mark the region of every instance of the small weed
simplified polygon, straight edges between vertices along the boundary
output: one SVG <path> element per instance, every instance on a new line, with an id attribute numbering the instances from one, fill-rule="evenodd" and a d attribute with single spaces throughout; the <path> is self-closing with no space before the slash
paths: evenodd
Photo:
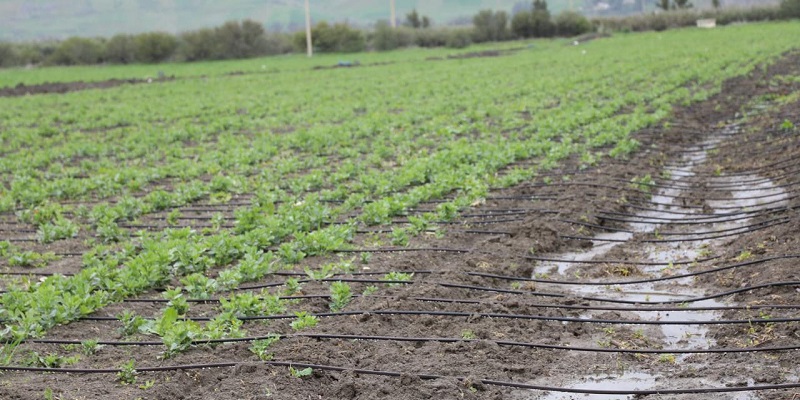
<path id="1" fill-rule="evenodd" d="M 361 253 L 360 254 L 360 260 L 361 264 L 368 264 L 371 258 L 372 254 L 372 253 L 367 252 L 363 252 Z"/>
<path id="2" fill-rule="evenodd" d="M 403 284 L 398 282 L 408 282 L 412 280 L 414 273 L 409 273 L 391 272 L 384 275 L 381 280 L 385 281 L 389 281 L 392 283 L 388 283 L 388 287 L 393 287 L 402 285 Z"/>
<path id="3" fill-rule="evenodd" d="M 268 351 L 272 344 L 273 344 L 280 340 L 280 335 L 276 334 L 270 334 L 268 338 L 260 340 L 253 341 L 251 346 L 250 351 L 257 355 L 262 361 L 268 361 L 273 358 L 274 354 Z"/>
<path id="4" fill-rule="evenodd" d="M 464 330 L 462 330 L 461 335 L 462 339 L 467 340 L 472 340 L 476 339 L 476 335 L 475 334 L 472 330 L 466 329 Z"/>
<path id="5" fill-rule="evenodd" d="M 290 375 L 296 378 L 301 378 L 306 377 L 312 375 L 313 371 L 314 370 L 310 367 L 300 370 L 294 368 L 290 366 L 289 369 Z"/>
<path id="6" fill-rule="evenodd" d="M 752 253 L 748 250 L 743 250 L 734 260 L 738 262 L 742 262 L 752 258 Z"/>
<path id="7" fill-rule="evenodd" d="M 350 286 L 346 283 L 340 281 L 331 283 L 330 290 L 331 302 L 330 307 L 331 311 L 336 312 L 340 311 L 352 300 L 352 295 Z"/>
<path id="8" fill-rule="evenodd" d="M 319 322 L 319 318 L 315 316 L 311 315 L 304 311 L 295 313 L 297 319 L 291 322 L 290 326 L 297 331 L 316 326 Z"/>
<path id="9" fill-rule="evenodd" d="M 98 340 L 86 340 L 81 342 L 82 352 L 85 355 L 93 355 L 104 346 L 98 344 Z"/>
<path id="10" fill-rule="evenodd" d="M 675 364 L 676 362 L 676 356 L 673 354 L 661 354 L 659 357 L 659 362 L 666 363 Z"/>
<path id="11" fill-rule="evenodd" d="M 153 387 L 154 386 L 156 381 L 154 379 L 152 380 L 146 380 L 144 384 L 137 386 L 142 390 L 147 390 Z"/>
<path id="12" fill-rule="evenodd" d="M 378 287 L 373 285 L 369 285 L 371 286 L 367 286 L 362 293 L 363 296 L 367 296 L 372 294 L 378 291 Z"/>
<path id="13" fill-rule="evenodd" d="M 122 365 L 119 372 L 117 372 L 117 380 L 124 385 L 133 384 L 137 381 L 137 372 L 135 368 L 135 361 L 132 359 Z"/>

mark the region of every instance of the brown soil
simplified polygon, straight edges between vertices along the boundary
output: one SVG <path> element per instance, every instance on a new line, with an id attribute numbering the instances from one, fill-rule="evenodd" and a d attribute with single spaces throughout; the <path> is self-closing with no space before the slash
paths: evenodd
<path id="1" fill-rule="evenodd" d="M 214 347 L 198 346 L 169 360 L 159 359 L 163 346 L 106 346 L 67 368 L 116 368 L 132 358 L 139 368 L 210 363 L 234 362 L 232 367 L 140 373 L 136 385 L 121 385 L 112 374 L 49 374 L 9 371 L 0 376 L 0 399 L 40 399 L 48 388 L 59 398 L 234 399 L 384 399 L 540 399 L 545 393 L 485 383 L 484 379 L 568 388 L 592 378 L 611 376 L 600 389 L 626 389 L 623 378 L 630 372 L 655 377 L 650 389 L 678 389 L 797 383 L 796 350 L 766 352 L 693 354 L 681 359 L 669 355 L 566 350 L 541 346 L 568 346 L 595 349 L 672 349 L 687 343 L 690 337 L 671 344 L 660 326 L 619 323 L 614 321 L 654 320 L 630 310 L 634 307 L 658 307 L 643 299 L 637 306 L 592 300 L 571 286 L 547 284 L 544 280 L 609 282 L 670 276 L 672 265 L 651 273 L 642 264 L 649 250 L 667 244 L 647 242 L 696 231 L 713 230 L 715 226 L 665 226 L 660 234 L 642 232 L 595 260 L 615 260 L 608 263 L 571 265 L 564 274 L 552 273 L 536 282 L 529 279 L 542 265 L 531 257 L 558 258 L 593 246 L 591 238 L 614 229 L 631 229 L 631 225 L 609 217 L 617 214 L 635 214 L 643 207 L 654 207 L 647 194 L 630 187 L 631 179 L 650 174 L 658 185 L 692 184 L 672 201 L 674 213 L 686 206 L 713 207 L 717 198 L 734 199 L 735 191 L 715 188 L 715 176 L 747 172 L 770 179 L 788 193 L 797 190 L 798 130 L 781 129 L 784 119 L 799 125 L 800 103 L 778 105 L 739 121 L 740 131 L 722 139 L 690 178 L 680 181 L 661 177 L 666 166 L 675 164 L 691 147 L 719 134 L 719 127 L 737 120 L 748 100 L 763 94 L 783 95 L 800 90 L 799 84 L 774 87 L 765 83 L 777 75 L 800 76 L 800 55 L 794 53 L 766 69 L 726 82 L 722 92 L 705 102 L 676 110 L 668 128 L 654 127 L 635 134 L 643 149 L 627 161 L 606 159 L 584 169 L 578 159 L 565 160 L 560 169 L 513 188 L 493 191 L 484 203 L 464 212 L 456 224 L 443 224 L 445 235 L 427 233 L 412 239 L 406 252 L 371 252 L 369 257 L 345 253 L 307 259 L 301 265 L 314 267 L 353 256 L 358 273 L 335 277 L 349 280 L 354 294 L 373 286 L 379 287 L 374 294 L 356 297 L 343 311 L 353 314 L 323 316 L 316 327 L 294 333 L 288 318 L 245 322 L 248 337 L 268 334 L 357 335 L 363 339 L 292 336 L 273 344 L 274 361 L 345 368 L 343 372 L 316 367 L 310 377 L 292 377 L 287 366 L 263 363 L 249 350 L 250 342 L 231 343 Z M 797 253 L 800 246 L 799 198 L 788 198 L 784 207 L 770 214 L 755 214 L 750 224 L 781 217 L 785 223 L 708 242 L 708 255 L 720 257 L 685 267 L 692 271 L 706 271 L 743 261 Z M 704 337 L 715 341 L 711 349 L 800 345 L 800 325 L 793 321 L 762 323 L 764 319 L 796 318 L 797 308 L 722 310 L 712 318 L 723 320 L 754 320 L 752 324 L 709 325 Z M 698 296 L 769 283 L 798 282 L 797 259 L 778 259 L 754 265 L 701 274 L 682 285 L 668 281 L 653 285 L 656 291 L 692 289 Z M 128 340 L 159 341 L 157 337 L 141 335 L 126 339 L 118 331 L 120 322 L 84 320 L 50 330 L 46 339 L 121 341 Z M 725 306 L 800 305 L 797 284 L 762 288 L 722 297 Z M 146 317 L 157 316 L 165 304 L 153 302 L 127 302 L 106 307 L 92 316 L 114 316 L 127 309 Z M 73 348 L 55 344 L 25 343 L 17 350 L 12 363 L 20 365 L 30 352 L 80 355 L 80 346 Z M 329 313 L 328 298 L 318 297 L 293 301 L 288 312 Z M 383 233 L 357 235 L 356 247 L 378 249 L 392 248 L 390 235 Z M 363 280 L 378 279 L 388 272 L 415 272 L 412 284 L 392 286 Z M 727 399 L 731 393 L 636 396 L 645 399 Z M 192 303 L 189 318 L 217 315 L 218 303 Z M 790 399 L 800 388 L 752 392 L 758 399 Z M 703 258 L 691 255 L 697 244 L 688 240 L 677 247 L 676 263 Z M 328 282 L 304 282 L 300 295 L 328 295 Z M 273 275 L 245 286 L 286 282 L 287 275 Z M 162 298 L 156 290 L 140 296 L 140 300 Z M 368 371 L 397 372 L 399 376 L 371 375 Z M 615 289 L 608 283 L 605 292 L 597 297 L 609 298 Z M 660 311 L 660 319 L 679 310 Z M 303 267 L 292 270 L 303 280 Z M 436 204 L 423 204 L 419 209 L 431 209 Z M 510 342 L 536 344 L 519 347 Z M 564 394 L 563 399 L 583 397 Z M 277 294 L 280 287 L 266 289 Z M 739 175 L 735 183 L 747 181 Z"/>
<path id="2" fill-rule="evenodd" d="M 72 82 L 60 82 L 46 83 L 34 85 L 27 85 L 20 83 L 13 87 L 8 87 L 0 88 L 0 97 L 13 97 L 42 94 L 60 94 L 77 91 L 96 89 L 105 89 L 130 84 L 159 83 L 173 81 L 175 76 L 152 79 L 112 79 L 103 81 L 89 82 L 80 81 Z"/>

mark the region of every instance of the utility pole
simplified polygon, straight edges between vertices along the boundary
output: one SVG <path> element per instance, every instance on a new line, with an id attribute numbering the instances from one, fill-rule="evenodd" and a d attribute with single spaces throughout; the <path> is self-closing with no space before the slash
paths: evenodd
<path id="1" fill-rule="evenodd" d="M 396 28 L 396 13 L 395 0 L 390 0 L 391 16 L 391 24 L 392 28 Z"/>
<path id="2" fill-rule="evenodd" d="M 309 0 L 305 0 L 305 10 L 306 30 L 307 57 L 312 57 L 313 53 L 312 45 L 311 28 L 311 22 L 310 9 Z"/>

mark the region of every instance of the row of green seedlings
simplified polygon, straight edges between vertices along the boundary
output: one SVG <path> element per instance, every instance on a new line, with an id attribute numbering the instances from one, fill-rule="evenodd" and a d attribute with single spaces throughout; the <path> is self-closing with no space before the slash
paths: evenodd
<path id="1" fill-rule="evenodd" d="M 0 241 L 0 258 L 6 258 L 9 267 L 36 268 L 41 267 L 46 265 L 50 262 L 61 259 L 52 252 L 40 252 L 24 250 L 6 240 L 7 241 Z"/>
<path id="2" fill-rule="evenodd" d="M 166 290 L 163 295 L 168 301 L 160 316 L 152 320 L 147 320 L 128 310 L 118 316 L 122 324 L 120 331 L 124 336 L 139 334 L 153 334 L 159 336 L 166 347 L 161 357 L 168 358 L 187 350 L 199 342 L 217 339 L 244 337 L 246 333 L 241 327 L 243 317 L 260 317 L 286 314 L 289 305 L 295 304 L 298 300 L 288 300 L 280 297 L 290 297 L 302 291 L 302 283 L 294 278 L 287 280 L 281 293 L 273 295 L 266 288 L 258 294 L 252 292 L 236 293 L 219 299 L 220 305 L 220 313 L 204 326 L 185 318 L 189 310 L 189 302 L 181 287 Z M 339 312 L 350 303 L 353 297 L 352 290 L 349 284 L 340 281 L 330 282 L 330 311 Z M 290 323 L 291 329 L 298 331 L 316 326 L 320 319 L 304 311 L 294 312 L 296 318 Z M 380 279 L 387 281 L 388 286 L 397 286 L 412 279 L 413 274 L 393 272 L 385 275 Z M 329 279 L 333 274 L 330 269 L 306 272 L 314 280 Z M 214 287 L 214 283 L 206 282 L 198 299 L 209 298 L 209 288 Z M 376 292 L 379 287 L 372 285 L 366 288 L 361 295 L 367 296 Z M 185 294 L 192 293 L 190 287 Z"/>

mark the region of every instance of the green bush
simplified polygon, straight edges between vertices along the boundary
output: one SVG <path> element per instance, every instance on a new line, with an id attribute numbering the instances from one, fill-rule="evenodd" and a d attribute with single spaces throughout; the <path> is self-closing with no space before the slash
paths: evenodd
<path id="1" fill-rule="evenodd" d="M 449 29 L 434 29 L 418 30 L 414 32 L 413 43 L 418 46 L 427 48 L 434 47 L 442 47 L 447 45 L 450 34 Z"/>
<path id="2" fill-rule="evenodd" d="M 186 61 L 211 60 L 217 56 L 217 44 L 214 30 L 207 28 L 183 33 L 180 37 L 182 43 L 179 51 L 181 58 Z"/>
<path id="3" fill-rule="evenodd" d="M 471 44 L 472 31 L 469 29 L 454 29 L 449 32 L 448 37 L 446 42 L 446 46 L 450 48 L 465 48 Z"/>
<path id="4" fill-rule="evenodd" d="M 17 50 L 14 45 L 8 43 L 0 42 L 0 67 L 10 67 L 20 65 L 20 61 L 18 55 Z"/>
<path id="5" fill-rule="evenodd" d="M 60 43 L 53 54 L 48 59 L 49 63 L 60 65 L 79 65 L 96 64 L 103 60 L 104 47 L 97 40 L 77 37 L 72 37 Z"/>
<path id="6" fill-rule="evenodd" d="M 320 52 L 337 52 L 346 53 L 363 51 L 366 46 L 366 42 L 363 33 L 359 30 L 352 28 L 347 23 L 339 23 L 331 25 L 324 21 L 316 24 L 312 29 L 312 44 L 315 49 Z M 298 32 L 294 37 L 294 41 L 295 47 L 299 50 L 305 49 L 306 45 L 306 37 L 305 32 Z"/>
<path id="7" fill-rule="evenodd" d="M 414 31 L 406 28 L 392 28 L 387 21 L 380 21 L 375 25 L 375 29 L 371 37 L 371 47 L 378 51 L 386 51 L 408 46 L 414 42 Z"/>
<path id="8" fill-rule="evenodd" d="M 260 23 L 250 20 L 245 20 L 240 22 L 230 21 L 219 27 L 214 30 L 216 49 L 216 59 L 230 59 L 249 58 L 265 54 L 267 45 L 265 38 L 266 33 L 263 27 Z"/>
<path id="9" fill-rule="evenodd" d="M 587 33 L 592 30 L 592 25 L 586 17 L 579 13 L 570 11 L 565 11 L 558 15 L 555 19 L 556 33 L 561 36 L 575 36 Z"/>
<path id="10" fill-rule="evenodd" d="M 781 13 L 783 17 L 788 18 L 800 18 L 800 0 L 783 0 L 780 6 Z"/>
<path id="11" fill-rule="evenodd" d="M 176 37 L 168 33 L 160 32 L 154 32 L 150 33 L 145 33 L 135 36 L 136 56 L 136 61 L 147 63 L 156 63 L 165 61 L 174 56 L 178 47 L 178 41 Z"/>
<path id="12" fill-rule="evenodd" d="M 531 13 L 527 11 L 522 11 L 517 13 L 512 17 L 511 24 L 511 30 L 513 35 L 518 38 L 528 38 L 533 36 L 533 30 L 531 17 Z"/>
<path id="13" fill-rule="evenodd" d="M 136 61 L 136 44 L 133 36 L 125 34 L 119 34 L 114 36 L 106 42 L 105 58 L 109 63 L 126 64 L 132 63 Z"/>
<path id="14" fill-rule="evenodd" d="M 473 41 L 478 42 L 499 41 L 507 39 L 509 35 L 508 30 L 508 14 L 503 11 L 494 12 L 490 10 L 482 10 L 473 17 Z"/>

